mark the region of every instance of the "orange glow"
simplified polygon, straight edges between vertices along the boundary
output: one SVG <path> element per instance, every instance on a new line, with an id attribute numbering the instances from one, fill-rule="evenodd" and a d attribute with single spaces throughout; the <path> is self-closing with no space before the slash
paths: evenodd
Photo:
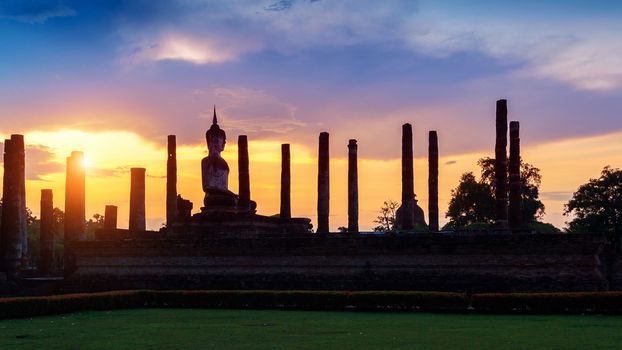
<path id="1" fill-rule="evenodd" d="M 49 147 L 53 161 L 65 165 L 66 157 L 74 150 L 82 150 L 91 163 L 86 170 L 86 207 L 87 219 L 95 213 L 103 214 L 105 205 L 117 205 L 119 209 L 119 227 L 126 227 L 129 213 L 130 167 L 147 167 L 146 192 L 148 228 L 157 230 L 165 220 L 166 140 L 147 140 L 134 133 L 123 131 L 90 132 L 75 130 L 34 131 L 24 134 L 27 145 L 43 145 Z M 579 185 L 598 175 L 603 166 L 622 167 L 622 132 L 594 137 L 573 139 L 526 147 L 522 147 L 524 159 L 541 169 L 543 177 L 541 196 L 547 208 L 546 220 L 562 228 L 568 219 L 562 216 L 563 205 Z M 386 199 L 400 200 L 400 150 L 395 150 L 396 158 L 383 160 L 366 159 L 364 153 L 359 153 L 359 170 L 360 224 L 362 231 L 371 229 L 379 208 Z M 280 140 L 251 140 L 249 144 L 251 184 L 251 196 L 258 204 L 258 213 L 273 216 L 279 209 L 280 163 Z M 316 218 L 317 165 L 315 145 L 310 146 L 292 143 L 292 215 Z M 199 211 L 202 204 L 200 161 L 207 153 L 202 140 L 195 145 L 178 145 L 178 193 L 194 203 L 193 213 Z M 442 156 L 442 139 L 439 165 L 439 202 L 441 225 L 446 222 L 444 216 L 450 197 L 450 190 L 455 187 L 461 174 L 469 170 L 479 175 L 476 159 L 492 155 L 492 151 L 456 155 Z M 331 159 L 331 230 L 347 224 L 347 159 L 335 157 Z M 53 188 L 55 207 L 64 208 L 64 188 L 65 176 L 63 172 L 37 174 L 40 178 L 27 180 L 27 204 L 38 217 L 40 189 Z M 427 214 L 427 158 L 416 158 L 415 163 L 415 189 L 420 205 Z M 235 144 L 229 142 L 223 156 L 231 169 L 229 181 L 232 192 L 237 192 L 237 149 Z M 32 166 L 27 157 L 27 169 Z M 336 139 L 333 144 L 340 144 Z"/>

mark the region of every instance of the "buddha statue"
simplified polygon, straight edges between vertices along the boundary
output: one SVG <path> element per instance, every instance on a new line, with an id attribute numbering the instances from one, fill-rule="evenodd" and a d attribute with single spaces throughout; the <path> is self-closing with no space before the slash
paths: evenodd
<path id="1" fill-rule="evenodd" d="M 205 193 L 204 203 L 205 209 L 217 207 L 235 207 L 237 203 L 237 195 L 228 190 L 228 182 L 229 168 L 226 161 L 222 158 L 221 153 L 224 149 L 226 141 L 226 136 L 225 131 L 220 128 L 217 122 L 216 110 L 214 106 L 213 124 L 206 133 L 206 139 L 208 150 L 208 156 L 202 159 L 201 165 L 202 171 L 202 186 Z"/>

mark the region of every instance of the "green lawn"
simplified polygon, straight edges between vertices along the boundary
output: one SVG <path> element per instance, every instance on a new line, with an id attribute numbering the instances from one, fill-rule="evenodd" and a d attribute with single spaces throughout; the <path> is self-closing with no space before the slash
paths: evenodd
<path id="1" fill-rule="evenodd" d="M 0 349 L 323 349 L 583 349 L 613 349 L 622 347 L 622 317 L 606 316 L 507 316 L 401 313 L 313 312 L 297 311 L 178 309 L 138 309 L 101 312 L 87 312 L 58 316 L 0 321 Z"/>

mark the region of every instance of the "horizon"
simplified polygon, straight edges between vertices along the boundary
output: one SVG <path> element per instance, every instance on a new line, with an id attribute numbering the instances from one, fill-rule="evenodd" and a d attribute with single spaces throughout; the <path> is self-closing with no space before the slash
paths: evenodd
<path id="1" fill-rule="evenodd" d="M 228 133 L 223 157 L 230 166 L 229 188 L 237 193 L 237 136 L 243 134 L 249 137 L 251 198 L 257 202 L 259 214 L 272 215 L 279 212 L 280 144 L 292 144 L 292 216 L 310 217 L 316 226 L 317 138 L 322 130 L 330 133 L 331 171 L 331 232 L 347 224 L 347 140 L 358 139 L 360 230 L 369 232 L 384 200 L 400 201 L 400 125 L 413 124 L 415 164 L 415 194 L 427 217 L 427 131 L 436 130 L 439 136 L 439 218 L 442 227 L 451 192 L 463 172 L 473 171 L 479 178 L 478 158 L 494 156 L 494 102 L 501 98 L 508 98 L 508 119 L 521 121 L 521 157 L 542 171 L 541 199 L 547 208 L 543 220 L 562 229 L 571 218 L 562 215 L 563 207 L 580 185 L 599 175 L 604 166 L 622 167 L 622 123 L 617 111 L 622 110 L 622 46 L 614 35 L 622 5 L 606 2 L 527 1 L 516 6 L 479 0 L 467 6 L 455 0 L 439 4 L 431 1 L 343 2 L 291 0 L 252 2 L 175 1 L 164 3 L 110 1 L 93 3 L 39 0 L 27 5 L 15 0 L 0 4 L 0 44 L 8 48 L 0 60 L 0 137 L 23 133 L 26 145 L 27 206 L 39 217 L 39 190 L 54 189 L 54 206 L 64 209 L 65 158 L 73 151 L 83 151 L 89 163 L 86 169 L 86 219 L 110 205 L 119 206 L 119 227 L 128 227 L 130 167 L 147 167 L 147 228 L 158 229 L 165 220 L 166 136 L 177 135 L 178 193 L 194 203 L 193 213 L 201 207 L 200 160 L 208 153 L 203 136 L 211 122 L 211 107 L 217 105 L 220 126 Z"/>

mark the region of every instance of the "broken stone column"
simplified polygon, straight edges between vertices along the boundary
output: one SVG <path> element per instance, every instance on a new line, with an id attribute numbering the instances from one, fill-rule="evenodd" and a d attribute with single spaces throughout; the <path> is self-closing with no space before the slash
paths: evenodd
<path id="1" fill-rule="evenodd" d="M 428 205 L 429 217 L 429 230 L 436 233 L 439 229 L 439 220 L 438 197 L 438 160 L 439 156 L 438 149 L 438 139 L 436 131 L 429 131 L 429 172 L 428 183 L 429 201 Z"/>
<path id="2" fill-rule="evenodd" d="M 291 219 L 291 171 L 290 148 L 290 144 L 282 144 L 281 147 L 282 154 L 281 171 L 281 182 L 280 205 L 280 218 L 287 219 Z"/>
<path id="3" fill-rule="evenodd" d="M 41 189 L 40 216 L 40 252 L 38 268 L 42 274 L 48 274 L 53 271 L 54 261 L 54 241 L 53 192 L 51 189 Z"/>
<path id="4" fill-rule="evenodd" d="M 238 140 L 238 159 L 239 181 L 239 194 L 238 207 L 239 207 L 245 210 L 250 210 L 250 184 L 249 165 L 248 144 L 247 135 L 239 135 Z"/>
<path id="5" fill-rule="evenodd" d="M 510 145 L 509 168 L 509 207 L 508 212 L 509 228 L 514 231 L 520 230 L 522 227 L 522 195 L 521 186 L 520 163 L 520 139 L 519 132 L 520 126 L 518 121 L 512 121 L 510 124 Z"/>
<path id="6" fill-rule="evenodd" d="M 131 178 L 130 201 L 129 226 L 129 230 L 134 231 L 145 231 L 146 229 L 145 195 L 145 178 L 146 168 L 131 168 Z"/>
<path id="7" fill-rule="evenodd" d="M 412 125 L 407 123 L 402 126 L 402 199 L 400 211 L 400 221 L 399 225 L 402 230 L 410 230 L 414 229 L 414 179 L 413 156 L 413 146 Z"/>
<path id="8" fill-rule="evenodd" d="M 507 102 L 504 98 L 496 102 L 496 134 L 495 157 L 495 197 L 496 201 L 495 210 L 495 223 L 497 228 L 504 229 L 508 228 L 508 202 L 507 179 Z"/>
<path id="9" fill-rule="evenodd" d="M 178 215 L 177 210 L 177 173 L 176 150 L 176 135 L 169 135 L 168 140 L 167 174 L 166 205 L 166 221 L 167 228 L 170 228 L 171 224 L 175 221 Z M 115 212 L 115 229 L 116 227 L 116 210 Z"/>
<path id="10" fill-rule="evenodd" d="M 65 196 L 65 212 L 64 235 L 65 241 L 86 240 L 85 221 L 85 179 L 84 156 L 82 152 L 74 151 L 67 160 Z"/>
<path id="11" fill-rule="evenodd" d="M 26 229 L 23 224 L 26 216 L 25 205 L 24 174 L 23 170 L 24 162 L 24 141 L 22 135 L 11 135 L 10 139 L 5 140 L 4 149 L 4 169 L 3 192 L 2 223 L 0 240 L 4 271 L 10 276 L 16 276 L 21 265 L 24 252 L 24 240 L 26 237 Z"/>
<path id="12" fill-rule="evenodd" d="M 329 132 L 321 132 L 319 138 L 318 167 L 318 200 L 317 204 L 318 218 L 318 222 L 317 233 L 329 233 L 329 205 L 330 193 L 329 158 Z"/>
<path id="13" fill-rule="evenodd" d="M 359 213 L 358 186 L 358 179 L 357 150 L 358 148 L 356 139 L 350 139 L 348 145 L 348 233 L 358 233 L 359 231 L 358 219 Z"/>
<path id="14" fill-rule="evenodd" d="M 118 207 L 116 206 L 110 205 L 106 205 L 105 207 L 104 222 L 104 229 L 117 229 L 117 225 L 118 223 L 117 219 L 118 215 Z"/>

